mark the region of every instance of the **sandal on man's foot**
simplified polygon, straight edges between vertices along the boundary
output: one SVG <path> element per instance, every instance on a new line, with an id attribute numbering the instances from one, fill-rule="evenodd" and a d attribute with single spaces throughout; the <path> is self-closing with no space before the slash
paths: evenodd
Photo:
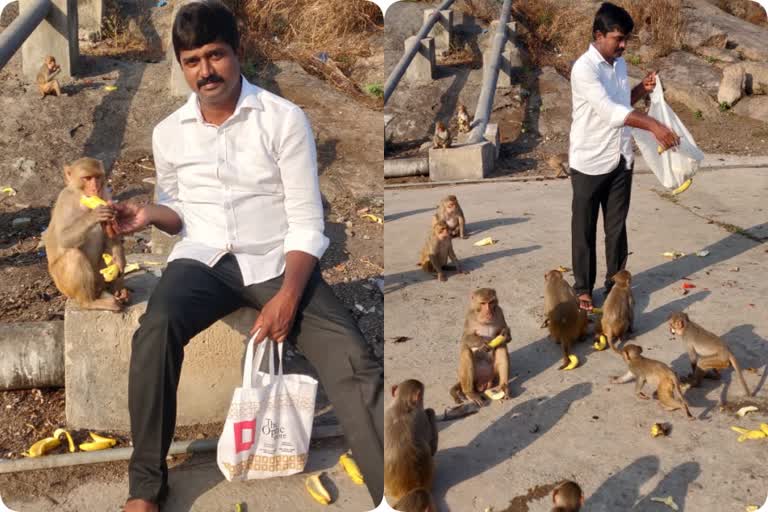
<path id="1" fill-rule="evenodd" d="M 592 298 L 588 295 L 585 294 L 578 297 L 579 301 L 579 308 L 588 312 L 591 312 L 593 308 Z"/>

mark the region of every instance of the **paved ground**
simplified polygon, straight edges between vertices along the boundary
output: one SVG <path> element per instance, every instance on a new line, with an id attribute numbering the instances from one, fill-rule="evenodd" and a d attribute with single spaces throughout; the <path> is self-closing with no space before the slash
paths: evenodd
<path id="1" fill-rule="evenodd" d="M 743 419 L 717 407 L 724 384 L 711 381 L 686 395 L 698 420 L 690 423 L 680 414 L 664 412 L 656 403 L 634 399 L 632 385 L 609 385 L 609 377 L 625 372 L 625 364 L 610 352 L 595 353 L 588 342 L 576 346 L 581 366 L 572 372 L 558 372 L 560 351 L 541 328 L 544 272 L 560 265 L 570 267 L 570 185 L 568 180 L 520 183 L 507 182 L 418 189 L 388 189 L 385 193 L 386 220 L 385 227 L 385 361 L 387 386 L 415 376 L 427 384 L 426 403 L 440 412 L 451 403 L 447 389 L 455 382 L 458 342 L 471 289 L 486 286 L 496 287 L 511 330 L 512 401 L 491 404 L 472 417 L 442 424 L 434 492 L 441 510 L 549 511 L 543 496 L 560 478 L 579 480 L 587 496 L 586 512 L 614 512 L 620 510 L 663 511 L 665 507 L 649 498 L 672 496 L 682 511 L 733 511 L 763 503 L 768 490 L 765 441 L 737 443 L 731 424 L 756 428 L 760 421 L 768 421 L 765 384 L 768 361 L 768 318 L 766 269 L 768 225 L 765 197 L 768 168 L 743 167 L 700 173 L 693 185 L 676 203 L 659 195 L 660 186 L 652 174 L 635 176 L 629 225 L 631 254 L 628 269 L 633 272 L 637 335 L 632 341 L 644 347 L 648 356 L 669 363 L 679 374 L 689 370 L 681 343 L 670 336 L 665 324 L 669 312 L 683 309 L 708 328 L 725 337 L 743 366 L 757 369 L 745 375 L 750 387 L 760 386 L 756 401 L 762 411 Z M 418 251 L 426 235 L 433 206 L 446 194 L 457 194 L 467 216 L 471 239 L 455 241 L 455 250 L 471 274 L 450 276 L 445 284 L 432 279 L 415 267 Z M 669 422 L 674 426 L 670 437 L 654 439 L 648 433 L 653 422 Z M 672 249 L 690 254 L 708 249 L 706 258 L 692 255 L 671 262 L 661 254 Z M 684 297 L 681 293 L 681 277 L 688 277 L 698 287 Z M 494 246 L 473 247 L 475 241 L 490 236 L 499 241 Z M 727 231 L 725 223 L 744 229 L 748 236 Z M 740 389 L 731 385 L 728 394 L 738 404 Z M 598 282 L 605 265 L 599 250 Z M 401 335 L 412 339 L 394 345 L 391 340 Z"/>

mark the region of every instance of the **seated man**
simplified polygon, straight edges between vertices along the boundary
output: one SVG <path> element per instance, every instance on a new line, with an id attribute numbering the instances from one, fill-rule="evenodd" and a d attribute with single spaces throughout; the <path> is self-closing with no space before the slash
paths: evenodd
<path id="1" fill-rule="evenodd" d="M 248 82 L 241 74 L 238 59 L 239 36 L 233 14 L 217 0 L 187 3 L 179 11 L 172 28 L 174 50 L 192 94 L 186 104 L 157 125 L 153 133 L 153 152 L 157 175 L 157 203 L 139 207 L 131 203 L 115 204 L 119 231 L 128 234 L 151 224 L 171 234 L 182 232 L 182 238 L 169 255 L 167 267 L 151 297 L 132 341 L 129 382 L 129 409 L 134 450 L 129 467 L 130 495 L 125 511 L 156 511 L 167 492 L 166 456 L 175 431 L 177 392 L 185 346 L 190 339 L 219 319 L 243 306 L 261 310 L 251 332 L 260 331 L 257 340 L 292 341 L 317 370 L 376 506 L 383 496 L 383 368 L 373 357 L 354 320 L 322 277 L 317 264 L 329 243 L 325 235 L 313 134 L 305 114 L 295 105 Z"/>
<path id="2" fill-rule="evenodd" d="M 49 55 L 45 59 L 37 75 L 36 79 L 41 96 L 42 99 L 48 94 L 55 94 L 57 97 L 61 95 L 60 85 L 56 79 L 54 78 L 61 70 L 54 57 Z"/>

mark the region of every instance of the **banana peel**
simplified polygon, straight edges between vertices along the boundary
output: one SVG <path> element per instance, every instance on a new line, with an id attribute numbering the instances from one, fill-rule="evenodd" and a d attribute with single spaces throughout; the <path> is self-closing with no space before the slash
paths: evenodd
<path id="1" fill-rule="evenodd" d="M 577 356 L 573 354 L 569 354 L 569 364 L 562 369 L 565 370 L 572 370 L 578 367 L 579 364 L 579 360 Z"/>
<path id="2" fill-rule="evenodd" d="M 598 340 L 593 343 L 593 348 L 598 351 L 602 351 L 606 349 L 607 345 L 607 339 L 604 335 L 600 335 Z"/>
<path id="3" fill-rule="evenodd" d="M 744 417 L 747 413 L 752 412 L 758 411 L 759 409 L 755 406 L 745 406 L 747 407 L 743 407 L 736 412 L 736 415 L 740 417 Z"/>
<path id="4" fill-rule="evenodd" d="M 751 430 L 741 435 L 737 438 L 737 442 L 743 442 L 746 440 L 757 440 L 764 439 L 768 438 L 768 434 L 761 430 Z"/>
<path id="5" fill-rule="evenodd" d="M 116 263 L 113 263 L 113 259 L 111 255 L 105 253 L 102 254 L 102 258 L 107 266 L 107 267 L 99 271 L 102 275 L 107 283 L 114 281 L 118 277 L 120 272 L 118 267 Z"/>
<path id="6" fill-rule="evenodd" d="M 502 344 L 505 340 L 505 338 L 503 335 L 499 335 L 493 339 L 489 342 L 488 341 L 488 346 L 491 348 L 495 348 Z"/>
<path id="7" fill-rule="evenodd" d="M 473 244 L 475 246 L 481 247 L 483 246 L 492 245 L 496 243 L 496 239 L 495 241 L 492 237 L 487 237 L 483 239 L 478 241 Z"/>
<path id="8" fill-rule="evenodd" d="M 106 206 L 108 203 L 99 197 L 97 196 L 87 196 L 83 195 L 80 200 L 80 204 L 90 209 L 94 209 L 100 206 Z"/>
<path id="9" fill-rule="evenodd" d="M 745 434 L 750 431 L 749 430 L 749 429 L 744 428 L 735 426 L 731 426 L 730 428 L 731 430 L 740 434 Z"/>
<path id="10" fill-rule="evenodd" d="M 92 432 L 89 432 L 90 437 L 94 440 L 92 442 L 84 443 L 79 445 L 80 450 L 85 451 L 95 451 L 107 449 L 112 447 L 117 444 L 117 440 L 112 438 L 101 436 Z"/>
<path id="11" fill-rule="evenodd" d="M 72 438 L 69 432 L 63 428 L 59 428 L 54 431 L 53 438 L 59 439 L 62 434 L 65 434 L 68 444 L 68 448 L 70 453 L 75 453 L 75 446 Z"/>
<path id="12" fill-rule="evenodd" d="M 305 487 L 312 498 L 320 504 L 327 505 L 331 503 L 331 497 L 329 493 L 323 485 L 320 479 L 320 474 L 316 474 L 309 477 L 305 481 Z"/>
<path id="13" fill-rule="evenodd" d="M 365 482 L 362 474 L 356 462 L 349 453 L 343 453 L 339 459 L 339 463 L 355 484 L 361 485 Z"/>
<path id="14" fill-rule="evenodd" d="M 596 314 L 598 315 L 603 313 L 603 312 L 602 308 L 596 307 L 592 307 L 591 312 L 592 314 Z"/>
<path id="15" fill-rule="evenodd" d="M 368 214 L 361 215 L 361 218 L 365 218 L 369 219 L 374 222 L 379 224 L 383 224 L 383 219 L 373 214 L 368 213 Z"/>
<path id="16" fill-rule="evenodd" d="M 671 496 L 664 497 L 666 498 L 654 497 L 650 498 L 650 500 L 656 502 L 661 503 L 666 505 L 670 508 L 675 511 L 679 511 L 679 507 Z"/>
<path id="17" fill-rule="evenodd" d="M 685 191 L 691 186 L 692 182 L 692 178 L 689 178 L 679 187 L 672 191 L 672 195 L 677 195 Z"/>
<path id="18" fill-rule="evenodd" d="M 28 457 L 38 457 L 44 455 L 48 452 L 56 448 L 60 445 L 60 440 L 56 437 L 47 437 L 36 442 L 28 449 L 29 450 L 21 455 Z"/>
<path id="19" fill-rule="evenodd" d="M 668 427 L 664 425 L 659 423 L 654 423 L 651 428 L 651 437 L 667 436 L 669 432 Z"/>
<path id="20" fill-rule="evenodd" d="M 761 423 L 760 426 L 761 431 L 762 431 L 767 434 L 768 434 L 768 423 Z"/>
<path id="21" fill-rule="evenodd" d="M 140 265 L 137 263 L 130 263 L 125 266 L 124 270 L 124 274 L 127 274 L 141 269 Z"/>

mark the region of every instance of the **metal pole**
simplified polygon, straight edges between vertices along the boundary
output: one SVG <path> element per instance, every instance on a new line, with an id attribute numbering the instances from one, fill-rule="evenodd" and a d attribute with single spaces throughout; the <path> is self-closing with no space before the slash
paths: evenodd
<path id="1" fill-rule="evenodd" d="M 490 56 L 491 59 L 485 69 L 483 84 L 473 121 L 474 127 L 468 138 L 468 143 L 478 143 L 484 140 L 484 133 L 489 120 L 494 98 L 501 60 L 501 54 L 505 44 L 508 40 L 507 29 L 507 24 L 510 18 L 511 6 L 511 0 L 505 0 L 503 4 L 498 28 L 494 38 L 493 46 Z"/>
<path id="2" fill-rule="evenodd" d="M 406 50 L 403 56 L 390 74 L 385 84 L 384 93 L 384 102 L 386 103 L 396 87 L 411 62 L 418 51 L 420 45 L 420 41 L 426 37 L 440 16 L 440 11 L 446 9 L 451 6 L 454 0 L 445 0 L 432 14 L 422 26 L 418 33 L 414 45 Z"/>
<path id="3" fill-rule="evenodd" d="M 49 12 L 51 7 L 51 0 L 35 0 L 30 4 L 28 9 L 20 10 L 19 14 L 13 22 L 0 33 L 0 70 L 5 65 L 39 24 L 45 19 Z"/>

